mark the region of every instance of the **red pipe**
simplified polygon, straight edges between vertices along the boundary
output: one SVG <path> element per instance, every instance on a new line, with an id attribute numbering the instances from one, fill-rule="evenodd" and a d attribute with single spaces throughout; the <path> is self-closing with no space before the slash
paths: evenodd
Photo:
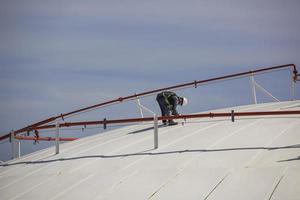
<path id="1" fill-rule="evenodd" d="M 94 121 L 72 122 L 68 122 L 60 124 L 60 127 L 81 126 L 105 124 L 128 123 L 137 122 L 152 121 L 155 119 L 152 117 L 148 117 L 144 118 L 132 118 L 122 119 L 112 120 Z M 233 113 L 232 112 L 220 113 L 213 113 L 209 112 L 211 113 L 194 114 L 175 116 L 164 116 L 158 117 L 158 120 L 182 119 L 195 118 L 205 118 L 210 117 L 208 118 L 221 117 L 229 117 L 233 115 Z M 234 116 L 258 116 L 281 115 L 295 115 L 300 114 L 300 110 L 295 110 L 297 111 L 271 111 L 249 112 L 234 112 Z M 19 136 L 15 136 L 16 139 L 23 140 L 32 140 L 36 141 L 40 140 L 47 141 L 52 141 L 56 139 L 57 138 L 47 137 L 39 137 Z M 32 127 L 31 126 L 32 130 L 33 130 L 55 128 L 55 125 L 44 125 L 46 126 Z M 79 138 L 59 138 L 60 141 L 72 141 L 77 139 Z"/>
<path id="2" fill-rule="evenodd" d="M 82 126 L 105 124 L 129 123 L 137 122 L 152 121 L 153 121 L 154 117 L 147 117 L 145 118 L 134 118 L 120 119 L 114 120 L 96 121 L 92 121 L 72 122 L 68 122 L 60 124 L 58 125 L 61 127 Z M 158 120 L 183 119 L 194 118 L 205 118 L 224 117 L 228 117 L 232 115 L 232 113 L 231 112 L 221 113 L 213 113 L 209 112 L 211 113 L 195 114 L 184 115 L 174 116 L 164 116 L 158 117 Z M 295 110 L 297 111 L 273 111 L 241 112 L 234 112 L 234 116 L 259 116 L 280 115 L 293 115 L 300 114 L 300 110 Z M 35 129 L 33 130 L 44 129 L 55 128 L 55 125 L 46 125 L 44 126 L 35 127 Z"/>
<path id="3" fill-rule="evenodd" d="M 7 135 L 0 136 L 0 141 L 5 139 L 9 138 L 10 134 L 5 134 Z"/>
<path id="4" fill-rule="evenodd" d="M 57 138 L 49 137 L 40 137 L 36 138 L 38 137 L 22 136 L 15 136 L 16 139 L 21 140 L 26 140 L 41 141 L 55 141 L 56 139 Z M 79 138 L 59 138 L 59 141 L 73 141 Z"/>

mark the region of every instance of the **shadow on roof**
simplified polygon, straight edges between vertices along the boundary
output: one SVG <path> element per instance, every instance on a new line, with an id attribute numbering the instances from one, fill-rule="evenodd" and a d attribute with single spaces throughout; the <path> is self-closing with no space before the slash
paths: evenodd
<path id="1" fill-rule="evenodd" d="M 285 160 L 276 161 L 279 162 L 284 162 L 295 161 L 299 160 L 300 162 L 300 156 L 298 156 L 298 157 Z"/>
<path id="2" fill-rule="evenodd" d="M 83 156 L 67 158 L 61 158 L 48 160 L 32 161 L 18 162 L 7 164 L 0 164 L 0 166 L 5 167 L 24 164 L 40 164 L 56 162 L 62 161 L 66 161 L 82 159 L 101 158 L 101 159 L 118 158 L 126 157 L 139 156 L 151 156 L 160 155 L 175 154 L 190 153 L 217 152 L 235 151 L 252 150 L 272 150 L 287 149 L 291 149 L 300 148 L 300 144 L 296 144 L 296 145 L 283 146 L 279 147 L 247 147 L 233 148 L 211 149 L 196 149 L 188 150 L 190 149 L 174 151 L 151 152 L 149 152 L 145 151 L 141 152 L 126 154 L 106 155 L 97 155 Z M 276 162 L 280 162 L 293 161 L 300 160 L 300 155 L 299 157 L 291 159 L 278 161 Z M 150 149 L 152 150 L 147 150 L 150 151 L 155 149 Z"/>

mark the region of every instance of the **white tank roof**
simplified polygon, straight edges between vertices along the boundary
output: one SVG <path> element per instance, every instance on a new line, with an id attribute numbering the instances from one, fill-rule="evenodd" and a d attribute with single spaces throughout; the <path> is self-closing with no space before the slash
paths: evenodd
<path id="1" fill-rule="evenodd" d="M 72 200 L 93 199 L 117 200 L 124 199 L 136 200 L 147 199 L 161 199 L 165 200 L 184 199 L 213 199 L 247 199 L 251 200 L 268 199 L 300 199 L 300 194 L 300 115 L 283 115 L 285 116 L 247 117 L 237 118 L 234 123 L 228 118 L 196 119 L 190 119 L 183 125 L 159 128 L 159 149 L 153 149 L 153 133 L 152 124 L 145 124 L 129 126 L 60 145 L 60 154 L 54 156 L 54 147 L 28 155 L 16 160 L 8 162 L 0 167 L 0 199 L 20 199 L 24 200 L 47 199 L 68 199 Z M 300 110 L 300 101 L 291 101 L 289 102 L 273 103 L 244 106 L 219 110 L 229 112 L 233 109 L 239 111 Z"/>

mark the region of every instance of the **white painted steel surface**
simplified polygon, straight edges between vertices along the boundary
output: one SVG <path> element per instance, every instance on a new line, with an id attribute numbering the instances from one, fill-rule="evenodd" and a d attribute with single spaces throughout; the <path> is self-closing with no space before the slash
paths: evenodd
<path id="1" fill-rule="evenodd" d="M 55 155 L 52 147 L 6 163 L 0 167 L 0 200 L 19 199 L 25 200 L 44 199 L 129 199 L 133 200 L 150 199 L 189 199 L 209 199 L 213 200 L 224 199 L 300 199 L 300 115 L 285 116 L 251 117 L 236 117 L 234 123 L 228 118 L 197 119 L 187 120 L 185 124 L 168 127 L 160 127 L 158 131 L 159 137 L 159 149 L 153 149 L 153 123 L 130 126 L 60 145 L 60 154 Z M 285 102 L 251 105 L 219 110 L 229 112 L 233 109 L 237 111 L 295 110 L 300 110 L 300 101 Z"/>

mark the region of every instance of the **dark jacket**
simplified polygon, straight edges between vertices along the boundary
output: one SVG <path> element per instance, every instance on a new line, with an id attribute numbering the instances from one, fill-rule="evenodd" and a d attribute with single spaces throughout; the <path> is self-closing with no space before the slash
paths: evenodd
<path id="1" fill-rule="evenodd" d="M 159 103 L 161 102 L 165 104 L 162 106 L 165 106 L 170 110 L 173 115 L 179 115 L 179 114 L 176 109 L 179 102 L 179 97 L 173 92 L 166 91 L 158 94 L 156 99 Z M 162 100 L 163 98 L 163 102 Z"/>

